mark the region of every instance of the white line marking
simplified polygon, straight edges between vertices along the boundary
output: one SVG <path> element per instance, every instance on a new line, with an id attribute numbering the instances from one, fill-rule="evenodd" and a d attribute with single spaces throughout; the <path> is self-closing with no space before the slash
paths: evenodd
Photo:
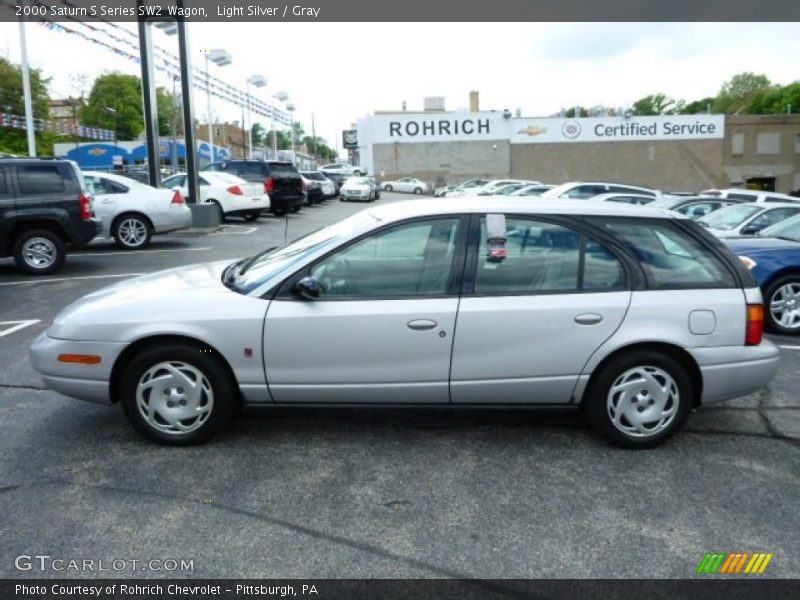
<path id="1" fill-rule="evenodd" d="M 250 227 L 243 231 L 229 231 L 225 230 L 209 234 L 209 235 L 213 236 L 224 235 L 247 235 L 257 231 L 258 227 Z M 239 229 L 244 229 L 246 226 L 234 225 L 224 226 L 227 227 Z"/>
<path id="2" fill-rule="evenodd" d="M 34 279 L 18 281 L 6 282 L 0 283 L 0 286 L 20 285 L 29 284 L 47 283 L 67 281 L 86 280 L 108 278 L 113 278 L 132 277 L 147 274 L 145 273 L 128 273 L 124 274 L 118 274 L 74 277 L 57 278 L 45 279 Z"/>
<path id="3" fill-rule="evenodd" d="M 125 251 L 115 251 L 88 253 L 78 252 L 70 253 L 70 256 L 100 256 L 123 255 L 128 255 L 146 253 L 178 252 L 191 251 L 203 251 L 212 249 L 212 247 L 202 247 L 198 248 L 168 249 L 141 250 Z"/>
<path id="4" fill-rule="evenodd" d="M 787 349 L 800 350 L 800 346 L 788 345 L 777 345 L 781 348 Z"/>
<path id="5" fill-rule="evenodd" d="M 29 326 L 41 322 L 37 318 L 36 320 L 14 321 L 10 321 L 0 322 L 0 326 L 5 325 L 12 325 L 12 327 L 4 330 L 0 330 L 0 337 L 8 335 Z"/>

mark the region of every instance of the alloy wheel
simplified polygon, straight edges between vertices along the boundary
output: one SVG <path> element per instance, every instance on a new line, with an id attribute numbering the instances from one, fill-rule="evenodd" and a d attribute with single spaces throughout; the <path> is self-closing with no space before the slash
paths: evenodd
<path id="1" fill-rule="evenodd" d="M 22 255 L 26 264 L 32 268 L 39 270 L 46 269 L 54 263 L 57 257 L 58 251 L 54 243 L 50 240 L 46 238 L 37 236 L 26 240 L 22 248 Z"/>
<path id="2" fill-rule="evenodd" d="M 788 330 L 800 329 L 800 283 L 787 283 L 776 290 L 770 299 L 769 309 L 772 317 L 775 323 Z"/>

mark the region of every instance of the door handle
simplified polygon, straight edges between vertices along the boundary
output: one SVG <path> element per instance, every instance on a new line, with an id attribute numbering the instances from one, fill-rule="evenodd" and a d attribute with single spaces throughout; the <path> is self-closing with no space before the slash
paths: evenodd
<path id="1" fill-rule="evenodd" d="M 419 319 L 407 322 L 407 327 L 412 330 L 419 331 L 431 330 L 437 326 L 437 322 L 429 319 Z"/>
<path id="2" fill-rule="evenodd" d="M 596 324 L 602 321 L 603 316 L 595 313 L 585 313 L 574 316 L 574 321 L 579 324 L 588 325 Z"/>

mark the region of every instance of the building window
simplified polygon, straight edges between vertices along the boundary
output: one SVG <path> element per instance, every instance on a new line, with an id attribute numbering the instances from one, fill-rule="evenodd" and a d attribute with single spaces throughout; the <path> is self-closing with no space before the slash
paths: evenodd
<path id="1" fill-rule="evenodd" d="M 756 143 L 756 153 L 762 155 L 776 155 L 780 153 L 780 149 L 781 133 L 758 133 Z"/>
<path id="2" fill-rule="evenodd" d="M 731 142 L 731 155 L 744 155 L 744 133 L 736 133 L 732 135 Z"/>

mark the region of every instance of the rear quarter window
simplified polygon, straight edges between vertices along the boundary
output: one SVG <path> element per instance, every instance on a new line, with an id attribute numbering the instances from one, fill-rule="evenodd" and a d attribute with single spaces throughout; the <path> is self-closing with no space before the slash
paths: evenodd
<path id="1" fill-rule="evenodd" d="M 59 166 L 55 164 L 47 165 L 22 165 L 18 167 L 17 172 L 20 194 L 25 195 L 56 194 L 64 192 L 66 188 Z"/>
<path id="2" fill-rule="evenodd" d="M 645 273 L 649 289 L 735 288 L 739 285 L 730 267 L 701 239 L 686 231 L 673 221 L 669 220 L 609 218 L 603 220 L 602 225 L 619 237 L 637 259 Z"/>

